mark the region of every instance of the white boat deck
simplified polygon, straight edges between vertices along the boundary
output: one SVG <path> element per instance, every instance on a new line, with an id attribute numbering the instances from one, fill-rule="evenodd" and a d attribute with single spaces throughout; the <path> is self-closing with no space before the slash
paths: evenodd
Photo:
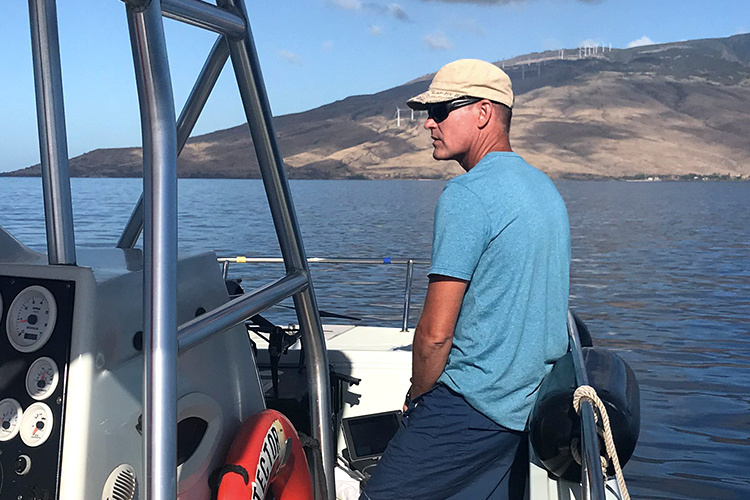
<path id="1" fill-rule="evenodd" d="M 329 361 L 334 370 L 338 373 L 361 379 L 359 384 L 345 388 L 343 418 L 401 409 L 405 394 L 410 385 L 411 367 L 411 346 L 414 331 L 403 332 L 398 328 L 343 325 L 323 325 Z M 581 500 L 580 485 L 555 479 L 542 467 L 531 461 L 530 465 L 528 489 L 526 499 L 539 500 Z M 296 342 L 280 360 L 280 378 L 285 370 L 294 369 L 298 366 L 300 343 Z M 265 340 L 255 334 L 250 335 L 259 348 L 258 361 L 260 366 L 269 366 Z M 357 498 L 347 490 L 349 483 L 342 476 L 337 482 L 337 497 L 342 499 Z M 621 498 L 615 479 L 607 481 L 606 500 L 618 500 Z M 270 373 L 263 371 L 262 376 L 265 391 L 271 388 Z M 340 430 L 337 440 L 337 454 L 341 454 L 345 444 Z"/>
<path id="2" fill-rule="evenodd" d="M 343 417 L 350 417 L 391 410 L 401 409 L 405 395 L 410 385 L 412 332 L 403 332 L 396 328 L 342 325 L 325 325 L 324 330 L 329 362 L 335 372 L 362 380 L 359 384 L 345 388 Z M 283 377 L 283 371 L 298 366 L 300 345 L 298 340 L 280 360 L 280 376 Z M 267 343 L 255 333 L 250 335 L 258 347 L 258 362 L 260 366 L 269 366 Z M 271 381 L 264 378 L 264 389 L 270 388 Z"/>

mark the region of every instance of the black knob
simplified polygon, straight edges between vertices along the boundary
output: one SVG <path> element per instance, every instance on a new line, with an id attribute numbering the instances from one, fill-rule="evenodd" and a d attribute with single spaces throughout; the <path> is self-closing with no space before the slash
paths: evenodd
<path id="1" fill-rule="evenodd" d="M 26 455 L 21 455 L 15 459 L 14 464 L 14 469 L 17 475 L 24 475 L 28 473 L 31 468 L 31 462 L 30 458 Z"/>

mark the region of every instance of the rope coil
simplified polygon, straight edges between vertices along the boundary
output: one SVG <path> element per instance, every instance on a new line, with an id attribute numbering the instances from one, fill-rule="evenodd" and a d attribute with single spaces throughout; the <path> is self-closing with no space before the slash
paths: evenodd
<path id="1" fill-rule="evenodd" d="M 595 389 L 588 385 L 582 385 L 577 388 L 573 396 L 573 403 L 576 413 L 580 414 L 581 400 L 588 400 L 596 410 L 594 414 L 597 423 L 601 420 L 601 427 L 597 426 L 597 431 L 604 439 L 606 453 L 613 465 L 615 472 L 617 483 L 624 500 L 631 500 L 627 489 L 612 435 L 608 413 L 604 404 L 597 394 Z M 601 456 L 602 466 L 602 472 L 606 480 L 608 462 L 606 458 Z M 575 459 L 580 465 L 580 453 L 577 448 L 571 442 L 571 447 Z"/>

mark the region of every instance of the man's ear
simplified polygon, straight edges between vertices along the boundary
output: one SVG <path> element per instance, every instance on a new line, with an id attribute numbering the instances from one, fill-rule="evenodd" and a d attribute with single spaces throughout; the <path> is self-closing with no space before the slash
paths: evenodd
<path id="1" fill-rule="evenodd" d="M 477 124 L 478 128 L 482 129 L 486 127 L 490 122 L 495 112 L 494 108 L 490 100 L 485 99 L 479 102 L 479 113 L 477 117 Z"/>

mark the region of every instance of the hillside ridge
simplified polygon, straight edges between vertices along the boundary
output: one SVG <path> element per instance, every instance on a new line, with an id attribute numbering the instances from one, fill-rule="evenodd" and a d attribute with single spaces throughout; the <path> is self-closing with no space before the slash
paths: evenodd
<path id="1" fill-rule="evenodd" d="M 514 149 L 536 166 L 554 177 L 587 178 L 750 178 L 750 78 L 750 33 L 724 38 L 683 41 L 624 49 L 607 49 L 578 59 L 578 50 L 552 51 L 533 53 L 494 63 L 509 73 L 517 96 L 511 138 Z M 408 98 L 427 89 L 432 73 L 375 94 L 353 96 L 303 112 L 275 117 L 274 126 L 290 179 L 328 178 L 333 179 L 443 179 L 462 173 L 457 163 L 432 160 L 429 134 L 421 127 L 425 117 L 411 111 L 404 105 Z M 259 173 L 247 125 L 241 125 L 190 138 L 178 162 L 178 177 L 229 178 L 259 178 Z M 68 161 L 71 177 L 141 177 L 141 148 L 96 149 Z M 40 176 L 39 164 L 0 176 Z"/>

